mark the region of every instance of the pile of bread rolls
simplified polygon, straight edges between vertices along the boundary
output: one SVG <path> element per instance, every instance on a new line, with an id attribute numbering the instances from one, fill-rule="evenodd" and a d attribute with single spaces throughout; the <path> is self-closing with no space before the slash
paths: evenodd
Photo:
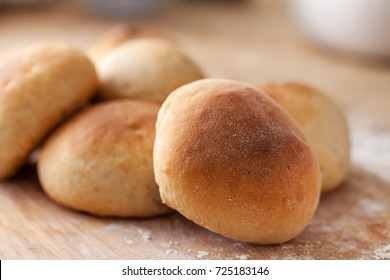
<path id="1" fill-rule="evenodd" d="M 10 178 L 18 171 L 34 150 L 39 149 L 38 176 L 45 193 L 56 202 L 67 207 L 99 216 L 122 217 L 150 217 L 167 213 L 174 209 L 192 221 L 212 231 L 237 240 L 263 244 L 273 244 L 289 241 L 302 232 L 316 211 L 321 193 L 336 189 L 346 177 L 349 165 L 349 145 L 348 130 L 343 113 L 327 96 L 308 86 L 297 83 L 268 84 L 256 87 L 240 81 L 206 78 L 199 69 L 177 45 L 170 34 L 153 28 L 121 25 L 113 29 L 93 45 L 87 53 L 63 43 L 41 43 L 22 50 L 0 63 L 0 179 Z"/>

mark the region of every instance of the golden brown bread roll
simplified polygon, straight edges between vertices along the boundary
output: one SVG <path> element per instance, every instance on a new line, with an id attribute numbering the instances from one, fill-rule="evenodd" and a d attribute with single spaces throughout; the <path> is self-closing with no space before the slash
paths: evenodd
<path id="1" fill-rule="evenodd" d="M 185 55 L 178 49 L 166 41 L 154 39 L 141 39 L 132 41 L 123 44 L 109 53 L 98 62 L 97 67 L 101 83 L 98 98 L 104 100 L 123 98 L 132 98 L 156 101 L 162 103 L 171 91 L 182 85 L 195 80 L 203 78 L 203 75 L 196 65 Z"/>
<path id="2" fill-rule="evenodd" d="M 320 173 L 318 164 L 302 132 L 294 120 L 278 105 L 272 99 L 245 83 L 228 80 L 214 79 L 205 79 L 182 86 L 173 92 L 163 104 L 158 116 L 154 152 L 154 172 L 163 202 L 196 223 L 224 236 L 243 241 L 266 244 L 281 243 L 292 239 L 304 229 L 317 208 L 320 191 Z"/>
<path id="3" fill-rule="evenodd" d="M 316 156 L 317 156 L 322 174 L 322 193 L 328 192 L 337 188 L 346 177 L 349 169 L 350 159 L 350 149 L 348 128 L 345 116 L 339 107 L 328 97 L 316 89 L 306 85 L 298 83 L 283 83 L 279 84 L 267 84 L 260 87 L 291 114 L 301 127 L 313 149 Z"/>
<path id="4" fill-rule="evenodd" d="M 137 39 L 144 38 L 155 38 L 164 39 L 168 41 L 173 41 L 173 37 L 165 31 L 158 29 L 154 27 L 144 25 L 126 24 L 122 23 L 116 25 L 111 28 L 100 38 L 93 44 L 89 51 L 92 58 L 97 61 L 103 57 L 108 53 L 125 42 Z"/>
<path id="5" fill-rule="evenodd" d="M 53 134 L 43 146 L 38 163 L 38 175 L 44 191 L 55 201 L 70 208 L 101 216 L 134 217 L 148 217 L 166 213 L 171 210 L 163 204 L 159 196 L 158 187 L 154 180 L 152 158 L 152 152 L 155 133 L 155 126 L 159 105 L 151 102 L 143 101 L 120 100 L 103 103 L 89 107 L 74 117 L 62 126 Z"/>
<path id="6" fill-rule="evenodd" d="M 43 43 L 31 47 L 13 55 L 1 63 L 0 68 L 0 179 L 12 176 L 25 161 L 29 155 L 51 129 L 66 115 L 88 99 L 97 87 L 97 77 L 94 67 L 84 53 L 67 45 L 56 43 Z"/>

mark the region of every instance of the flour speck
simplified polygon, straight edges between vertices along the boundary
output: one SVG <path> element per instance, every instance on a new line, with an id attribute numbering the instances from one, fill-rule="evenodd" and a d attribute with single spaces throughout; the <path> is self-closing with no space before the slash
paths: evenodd
<path id="1" fill-rule="evenodd" d="M 198 251 L 198 253 L 196 257 L 200 259 L 207 257 L 209 253 L 205 251 Z"/>

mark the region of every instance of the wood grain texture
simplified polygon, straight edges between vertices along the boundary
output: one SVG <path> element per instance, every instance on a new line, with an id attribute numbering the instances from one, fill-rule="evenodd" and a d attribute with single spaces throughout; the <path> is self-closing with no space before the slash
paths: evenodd
<path id="1" fill-rule="evenodd" d="M 324 196 L 321 200 L 318 211 L 304 232 L 292 241 L 281 245 L 263 246 L 239 242 L 220 236 L 198 226 L 176 213 L 152 219 L 107 219 L 97 218 L 90 215 L 69 210 L 57 205 L 46 197 L 39 185 L 33 165 L 25 168 L 19 176 L 0 185 L 0 210 L 1 216 L 0 255 L 1 259 L 162 259 L 389 259 L 390 225 L 390 186 L 377 177 L 359 168 L 354 168 L 345 184 L 337 191 Z"/>
<path id="2" fill-rule="evenodd" d="M 179 40 L 181 46 L 203 69 L 209 77 L 229 78 L 246 81 L 256 85 L 264 82 L 294 80 L 308 83 L 319 88 L 335 100 L 347 114 L 351 133 L 353 166 L 345 183 L 336 191 L 322 197 L 317 213 L 304 232 L 291 242 L 282 245 L 262 246 L 239 242 L 222 237 L 196 225 L 176 213 L 152 219 L 103 219 L 72 211 L 57 205 L 47 198 L 38 183 L 34 165 L 26 166 L 15 178 L 0 182 L 0 259 L 390 259 L 390 109 L 390 66 L 385 64 L 380 65 L 334 55 L 305 43 L 294 28 L 287 15 L 282 1 L 252 1 L 240 7 L 209 5 L 202 0 L 203 4 L 182 4 L 155 17 L 144 19 L 143 23 L 154 24 L 173 32 Z M 0 49 L 3 56 L 12 49 L 40 40 L 63 40 L 85 48 L 115 21 L 96 17 L 67 7 L 56 7 L 48 9 L 31 11 L 25 10 L 2 10 L 0 20 Z"/>

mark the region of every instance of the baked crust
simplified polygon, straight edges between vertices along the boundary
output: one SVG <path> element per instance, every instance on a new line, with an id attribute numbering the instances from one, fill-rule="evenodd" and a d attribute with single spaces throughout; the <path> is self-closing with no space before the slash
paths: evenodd
<path id="1" fill-rule="evenodd" d="M 130 100 L 119 100 L 94 105 L 82 111 L 67 122 L 54 133 L 43 146 L 38 163 L 38 172 L 40 181 L 46 193 L 55 201 L 70 208 L 100 216 L 133 217 L 148 217 L 166 213 L 170 211 L 161 201 L 153 173 L 152 153 L 155 134 L 155 126 L 159 105 L 151 102 Z"/>
<path id="2" fill-rule="evenodd" d="M 108 54 L 98 62 L 97 67 L 101 82 L 101 86 L 98 95 L 99 100 L 106 100 L 124 98 L 131 98 L 149 100 L 162 103 L 171 91 L 184 84 L 203 78 L 203 74 L 195 64 L 185 55 L 180 50 L 164 40 L 152 39 L 141 39 L 132 41 L 123 44 Z"/>
<path id="3" fill-rule="evenodd" d="M 13 175 L 26 160 L 29 155 L 51 129 L 62 119 L 81 104 L 85 102 L 94 92 L 98 85 L 97 77 L 94 67 L 84 53 L 72 47 L 58 43 L 42 43 L 31 47 L 13 55 L 1 63 L 0 68 L 0 180 Z"/>
<path id="4" fill-rule="evenodd" d="M 262 244 L 281 243 L 292 239 L 304 229 L 317 208 L 320 191 L 320 174 L 318 164 L 302 132 L 294 120 L 278 105 L 270 98 L 247 84 L 235 81 L 216 79 L 205 79 L 180 87 L 167 98 L 159 112 L 154 150 L 154 171 L 163 202 L 175 209 L 194 222 L 213 231 L 234 239 Z"/>
<path id="5" fill-rule="evenodd" d="M 340 186 L 347 176 L 350 164 L 350 147 L 349 132 L 346 118 L 340 108 L 327 96 L 316 89 L 307 85 L 295 82 L 287 82 L 289 83 L 274 84 L 270 83 L 263 86 L 261 88 L 291 114 L 301 127 L 313 149 L 314 152 L 319 162 L 322 175 L 322 193 L 330 192 Z"/>

